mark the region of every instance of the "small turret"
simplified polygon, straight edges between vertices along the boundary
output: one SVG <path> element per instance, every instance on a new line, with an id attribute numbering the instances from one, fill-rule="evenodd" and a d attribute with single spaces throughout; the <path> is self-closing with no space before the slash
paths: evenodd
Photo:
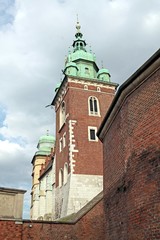
<path id="1" fill-rule="evenodd" d="M 108 69 L 103 68 L 99 70 L 97 74 L 97 78 L 102 81 L 105 81 L 110 82 L 110 74 L 108 70 Z"/>
<path id="2" fill-rule="evenodd" d="M 55 142 L 55 138 L 53 136 L 49 135 L 48 131 L 47 130 L 47 134 L 40 137 L 39 141 L 38 142 L 38 146 L 37 144 L 38 152 L 37 150 L 36 155 L 47 155 L 51 153 L 51 149 L 54 148 Z"/>

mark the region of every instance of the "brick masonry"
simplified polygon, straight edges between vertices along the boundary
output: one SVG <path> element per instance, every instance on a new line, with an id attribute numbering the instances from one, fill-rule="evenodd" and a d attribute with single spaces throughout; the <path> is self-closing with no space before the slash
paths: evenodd
<path id="1" fill-rule="evenodd" d="M 90 79 L 83 79 L 76 77 L 70 77 L 66 76 L 61 85 L 54 99 L 54 103 L 56 114 L 56 144 L 55 151 L 56 161 L 55 165 L 56 167 L 55 174 L 56 178 L 55 185 L 55 215 L 59 218 L 78 211 L 95 196 L 102 191 L 103 165 L 103 152 L 102 143 L 97 139 L 94 141 L 90 141 L 89 136 L 89 128 L 93 127 L 96 132 L 102 120 L 114 97 L 117 85 L 114 83 Z M 97 99 L 97 107 L 98 111 L 91 113 L 89 105 L 89 100 L 91 96 Z M 61 184 L 61 179 L 64 179 L 64 166 L 68 165 L 68 174 L 67 181 L 63 184 Z M 64 134 L 66 143 L 63 148 L 61 144 Z"/>
<path id="2" fill-rule="evenodd" d="M 103 199 L 102 201 L 103 194 L 101 193 L 96 197 L 88 204 L 76 214 L 67 218 L 62 219 L 58 222 L 33 221 L 25 220 L 17 222 L 13 220 L 0 220 L 0 240 L 59 240 L 63 240 L 61 239 L 70 240 L 104 240 L 104 226 L 103 203 Z"/>
<path id="3" fill-rule="evenodd" d="M 134 80 L 130 78 L 130 84 L 126 84 L 122 89 L 121 93 L 114 103 L 112 110 L 107 116 L 106 121 L 101 129 L 100 137 L 103 142 L 104 160 L 104 190 L 105 230 L 106 240 L 155 240 L 160 239 L 160 89 L 160 71 L 159 69 L 160 63 L 159 59 L 154 61 L 142 72 L 143 66 L 138 72 L 142 71 Z"/>

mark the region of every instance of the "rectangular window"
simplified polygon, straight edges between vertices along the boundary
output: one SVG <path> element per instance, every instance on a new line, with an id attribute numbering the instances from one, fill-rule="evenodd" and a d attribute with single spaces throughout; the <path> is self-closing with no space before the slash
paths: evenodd
<path id="1" fill-rule="evenodd" d="M 90 127 L 92 126 L 88 127 L 88 137 L 89 141 L 98 141 L 98 139 L 96 135 L 97 131 L 97 127 Z"/>

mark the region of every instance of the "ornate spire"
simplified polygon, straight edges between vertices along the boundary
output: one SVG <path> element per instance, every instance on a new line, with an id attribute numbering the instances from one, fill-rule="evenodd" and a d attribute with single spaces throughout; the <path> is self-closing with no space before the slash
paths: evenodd
<path id="1" fill-rule="evenodd" d="M 78 50 L 82 50 L 86 52 L 86 48 L 85 50 L 86 45 L 85 41 L 82 39 L 83 35 L 80 30 L 81 28 L 81 26 L 78 20 L 78 14 L 77 16 L 77 20 L 76 27 L 77 31 L 75 35 L 76 39 L 73 43 L 74 52 Z"/>
<path id="2" fill-rule="evenodd" d="M 77 32 L 81 32 L 80 31 L 81 26 L 80 26 L 78 18 L 78 13 L 77 15 L 77 22 L 76 26 Z"/>
<path id="3" fill-rule="evenodd" d="M 77 22 L 76 26 L 77 32 L 75 35 L 76 38 L 82 38 L 83 34 L 80 32 L 81 26 L 78 20 L 78 16 L 77 18 Z"/>

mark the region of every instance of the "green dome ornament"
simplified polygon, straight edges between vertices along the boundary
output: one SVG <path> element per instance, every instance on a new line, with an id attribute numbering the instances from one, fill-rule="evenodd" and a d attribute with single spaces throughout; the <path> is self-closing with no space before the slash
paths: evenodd
<path id="1" fill-rule="evenodd" d="M 51 153 L 51 149 L 54 147 L 55 143 L 55 137 L 51 135 L 50 136 L 47 130 L 47 134 L 40 137 L 38 142 L 37 149 L 38 147 L 38 152 L 37 150 L 36 155 L 49 155 Z"/>
<path id="2" fill-rule="evenodd" d="M 110 82 L 110 74 L 108 70 L 108 69 L 103 68 L 99 70 L 97 74 L 97 78 L 102 81 L 105 81 Z"/>

